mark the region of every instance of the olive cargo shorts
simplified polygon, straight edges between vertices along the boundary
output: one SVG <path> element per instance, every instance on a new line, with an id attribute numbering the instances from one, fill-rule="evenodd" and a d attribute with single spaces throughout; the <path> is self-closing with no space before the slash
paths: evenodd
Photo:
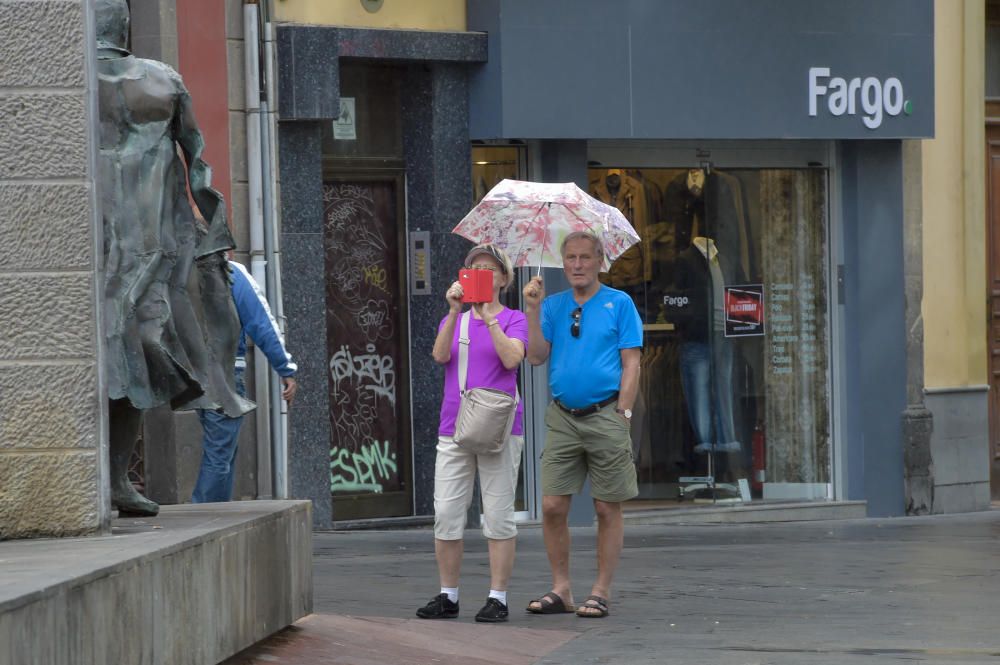
<path id="1" fill-rule="evenodd" d="M 545 422 L 547 430 L 545 447 L 542 454 L 542 495 L 558 496 L 575 494 L 582 490 L 588 471 L 591 479 L 592 498 L 611 503 L 626 501 L 638 495 L 636 470 L 632 457 L 632 444 L 628 426 L 624 419 L 615 412 L 616 402 L 603 407 L 596 413 L 579 418 L 570 415 L 553 402 L 546 411 Z"/>

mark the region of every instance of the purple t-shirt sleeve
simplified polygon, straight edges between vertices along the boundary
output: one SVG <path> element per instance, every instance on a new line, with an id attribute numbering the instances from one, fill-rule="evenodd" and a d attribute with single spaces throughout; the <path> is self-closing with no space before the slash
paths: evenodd
<path id="1" fill-rule="evenodd" d="M 508 324 L 504 329 L 505 334 L 510 338 L 520 340 L 527 349 L 529 332 L 527 319 L 524 313 L 518 310 L 511 310 L 511 316 Z"/>

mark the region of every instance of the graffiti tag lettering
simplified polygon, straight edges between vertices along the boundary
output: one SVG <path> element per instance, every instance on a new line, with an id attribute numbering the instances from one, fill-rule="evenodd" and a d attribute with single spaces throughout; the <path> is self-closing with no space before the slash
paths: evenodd
<path id="1" fill-rule="evenodd" d="M 392 339 L 394 328 L 388 305 L 385 301 L 377 301 L 369 299 L 364 308 L 356 313 L 355 322 L 364 333 L 365 337 L 372 341 L 380 339 Z"/>
<path id="2" fill-rule="evenodd" d="M 383 492 L 383 483 L 390 482 L 398 471 L 395 453 L 391 453 L 389 441 L 371 443 L 361 445 L 357 453 L 345 448 L 331 448 L 330 474 L 331 490 L 352 492 L 365 491 L 379 493 Z"/>
<path id="3" fill-rule="evenodd" d="M 331 375 L 334 381 L 333 388 L 335 395 L 340 391 L 340 384 L 345 380 L 349 380 L 363 389 L 388 399 L 391 404 L 395 404 L 395 375 L 393 358 L 388 355 L 377 355 L 373 344 L 367 344 L 367 354 L 354 356 L 347 345 L 342 345 L 332 357 L 329 364 Z"/>
<path id="4" fill-rule="evenodd" d="M 374 286 L 384 292 L 388 293 L 387 282 L 387 273 L 385 269 L 377 264 L 373 264 L 364 268 L 365 282 Z"/>

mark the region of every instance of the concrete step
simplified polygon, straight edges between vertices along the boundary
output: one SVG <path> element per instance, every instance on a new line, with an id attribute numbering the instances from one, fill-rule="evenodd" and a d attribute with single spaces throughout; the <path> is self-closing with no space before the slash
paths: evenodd
<path id="1" fill-rule="evenodd" d="M 839 501 L 835 502 L 793 502 L 728 505 L 693 505 L 689 507 L 624 511 L 626 525 L 696 524 L 720 524 L 858 519 L 867 517 L 866 501 Z"/>
<path id="2" fill-rule="evenodd" d="M 867 517 L 866 501 L 839 501 L 835 502 L 781 502 L 723 505 L 692 503 L 679 507 L 674 504 L 668 507 L 643 509 L 626 509 L 624 513 L 626 525 L 659 524 L 714 524 L 780 522 L 858 519 Z M 333 531 L 374 530 L 391 530 L 429 527 L 433 525 L 433 515 L 341 521 L 334 522 Z M 518 528 L 540 527 L 540 520 L 518 521 Z"/>
<path id="3" fill-rule="evenodd" d="M 0 665 L 63 664 L 198 665 L 218 662 L 289 625 L 312 610 L 312 560 L 311 503 L 307 501 L 252 501 L 162 507 L 158 517 L 114 520 L 111 534 L 84 538 L 0 541 Z"/>

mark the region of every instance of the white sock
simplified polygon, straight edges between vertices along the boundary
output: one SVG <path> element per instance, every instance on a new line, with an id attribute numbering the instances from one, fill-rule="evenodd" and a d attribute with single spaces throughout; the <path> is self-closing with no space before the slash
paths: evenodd
<path id="1" fill-rule="evenodd" d="M 498 600 L 505 606 L 507 605 L 507 592 L 491 589 L 489 593 L 489 598 L 494 598 Z"/>
<path id="2" fill-rule="evenodd" d="M 458 603 L 458 587 L 452 588 L 441 587 L 440 593 L 447 594 L 449 600 L 454 603 Z"/>

